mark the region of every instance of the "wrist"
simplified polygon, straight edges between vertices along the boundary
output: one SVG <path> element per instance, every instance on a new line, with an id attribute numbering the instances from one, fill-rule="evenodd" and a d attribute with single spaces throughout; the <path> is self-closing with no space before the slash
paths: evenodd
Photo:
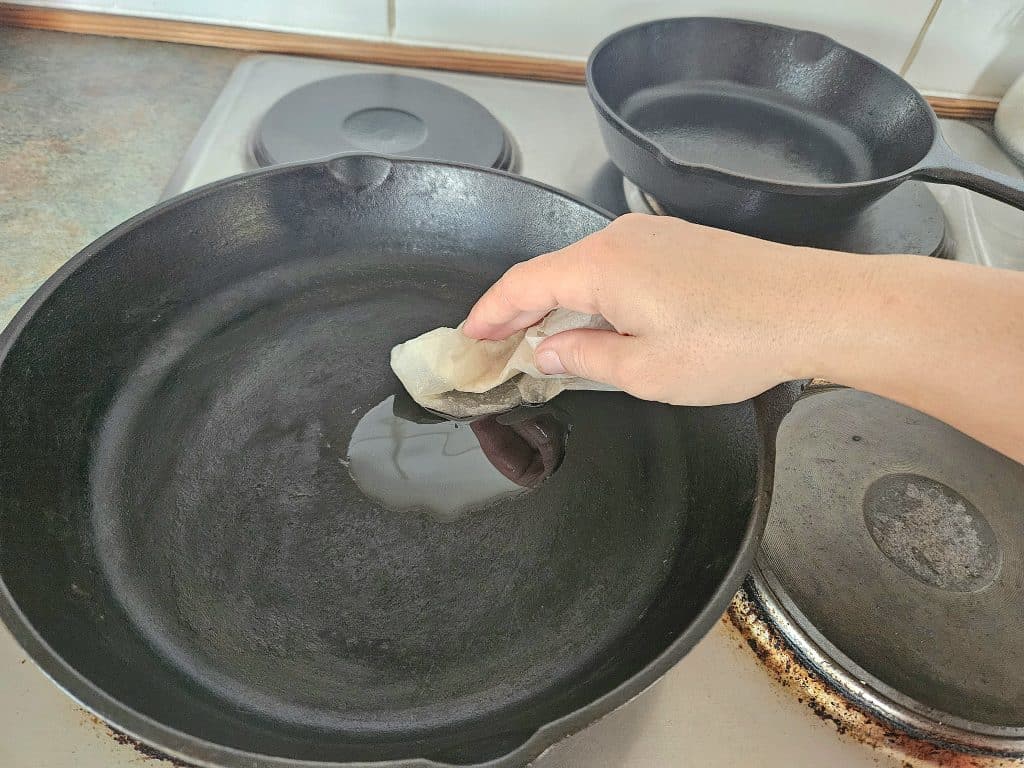
<path id="1" fill-rule="evenodd" d="M 892 255 L 872 256 L 803 249 L 796 314 L 800 326 L 787 374 L 790 379 L 822 378 L 838 384 L 859 386 L 872 361 L 884 355 L 888 342 L 900 334 L 896 312 L 901 299 L 894 290 L 894 267 L 908 257 Z"/>

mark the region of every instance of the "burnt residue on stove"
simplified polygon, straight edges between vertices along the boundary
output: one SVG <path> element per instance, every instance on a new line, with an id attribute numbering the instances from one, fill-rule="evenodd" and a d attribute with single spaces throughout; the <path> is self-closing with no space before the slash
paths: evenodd
<path id="1" fill-rule="evenodd" d="M 164 761 L 177 768 L 196 768 L 193 764 L 185 762 L 177 758 L 167 755 L 135 738 L 123 733 L 112 727 L 106 726 L 114 740 L 120 744 L 131 747 L 142 756 L 149 759 Z"/>
<path id="2" fill-rule="evenodd" d="M 168 755 L 153 747 L 115 728 L 94 715 L 86 712 L 86 719 L 107 733 L 117 743 L 131 748 L 148 761 L 160 761 L 175 768 L 199 768 L 193 764 L 184 761 L 179 758 Z"/>
<path id="3" fill-rule="evenodd" d="M 897 727 L 847 699 L 830 685 L 821 675 L 803 662 L 796 651 L 778 632 L 757 601 L 745 588 L 736 595 L 722 621 L 723 625 L 754 653 L 776 682 L 791 693 L 817 717 L 833 726 L 839 735 L 903 760 L 902 767 L 941 766 L 948 768 L 1002 768 L 1012 766 L 1024 766 L 1024 756 L 971 753 L 969 748 L 934 742 L 919 738 Z"/>

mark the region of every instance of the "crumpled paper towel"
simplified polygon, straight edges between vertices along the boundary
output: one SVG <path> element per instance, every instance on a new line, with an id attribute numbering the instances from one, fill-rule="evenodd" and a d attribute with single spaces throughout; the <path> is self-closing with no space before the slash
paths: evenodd
<path id="1" fill-rule="evenodd" d="M 520 405 L 544 403 L 565 390 L 595 390 L 614 391 L 615 387 L 569 375 L 550 376 L 541 373 L 534 365 L 534 349 L 547 337 L 563 331 L 584 328 L 614 330 L 602 316 L 556 309 L 537 324 L 502 341 L 474 340 L 467 337 L 458 329 L 438 328 L 394 347 L 391 352 L 391 367 L 414 400 L 425 408 L 459 419 L 470 418 L 507 411 Z"/>

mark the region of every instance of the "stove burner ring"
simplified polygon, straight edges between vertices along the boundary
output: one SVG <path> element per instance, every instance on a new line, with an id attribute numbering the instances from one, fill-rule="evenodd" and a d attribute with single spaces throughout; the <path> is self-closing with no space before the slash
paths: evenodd
<path id="1" fill-rule="evenodd" d="M 1002 553 L 992 528 L 971 502 L 944 484 L 917 474 L 890 474 L 876 480 L 868 489 L 864 498 L 864 516 L 868 531 L 880 551 L 902 571 L 928 585 L 952 592 L 973 592 L 986 588 L 998 575 L 1002 560 Z"/>
<path id="2" fill-rule="evenodd" d="M 979 768 L 1008 768 L 1021 765 L 1024 754 L 1024 728 L 976 728 L 974 724 L 942 713 L 922 711 L 895 691 L 877 685 L 875 680 L 861 670 L 837 662 L 834 648 L 818 634 L 805 628 L 788 611 L 784 602 L 772 589 L 772 577 L 756 565 L 731 604 L 723 622 L 738 634 L 780 685 L 794 692 L 799 701 L 820 718 L 833 724 L 837 732 L 869 746 L 937 765 L 960 765 L 965 755 L 970 757 L 969 765 Z"/>
<path id="3" fill-rule="evenodd" d="M 908 182 L 901 185 L 854 218 L 843 222 L 833 222 L 826 226 L 808 224 L 807 228 L 788 237 L 767 236 L 767 239 L 796 245 L 816 247 L 858 253 L 906 253 L 947 258 L 953 258 L 953 244 L 947 234 L 946 220 L 940 204 L 922 182 Z M 624 176 L 623 190 L 627 205 L 631 211 L 664 216 L 678 216 L 649 193 Z"/>
<path id="4" fill-rule="evenodd" d="M 986 755 L 977 765 L 996 765 L 1005 757 L 1024 758 L 1024 717 L 1019 694 L 1024 672 L 1019 666 L 1024 640 L 1018 629 L 1024 622 L 1024 539 L 1019 522 L 1024 467 L 924 414 L 865 392 L 816 384 L 809 387 L 780 429 L 774 494 L 761 546 L 743 594 L 756 611 L 730 609 L 730 619 L 769 670 L 814 710 L 863 741 L 920 751 L 924 742 L 960 753 Z"/>

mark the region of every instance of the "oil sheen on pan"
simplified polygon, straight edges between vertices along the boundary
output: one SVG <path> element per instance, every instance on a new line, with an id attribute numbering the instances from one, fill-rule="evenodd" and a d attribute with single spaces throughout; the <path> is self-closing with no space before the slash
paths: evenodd
<path id="1" fill-rule="evenodd" d="M 491 416 L 463 422 L 435 417 L 412 404 L 392 396 L 369 410 L 357 423 L 348 446 L 347 464 L 350 474 L 363 493 L 394 510 L 426 511 L 445 521 L 529 491 L 538 486 L 560 466 L 569 429 L 550 409 L 524 408 L 517 413 Z"/>

